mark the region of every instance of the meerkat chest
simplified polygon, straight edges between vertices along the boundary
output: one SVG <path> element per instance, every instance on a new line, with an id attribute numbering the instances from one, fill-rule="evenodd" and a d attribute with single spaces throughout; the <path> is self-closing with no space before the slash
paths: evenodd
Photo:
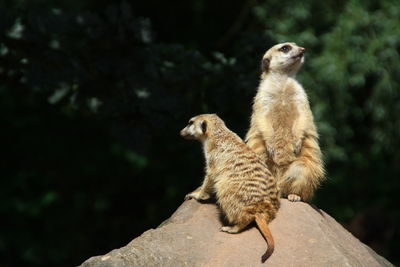
<path id="1" fill-rule="evenodd" d="M 260 89 L 261 91 L 259 104 L 259 108 L 268 113 L 272 112 L 276 115 L 280 114 L 285 115 L 284 113 L 292 111 L 294 112 L 299 108 L 297 107 L 306 101 L 306 96 L 303 88 L 294 79 L 290 79 L 280 84 L 276 84 L 268 81 L 262 84 Z"/>
<path id="2" fill-rule="evenodd" d="M 291 130 L 295 121 L 301 114 L 302 107 L 308 101 L 303 88 L 293 79 L 289 79 L 281 83 L 265 81 L 260 85 L 260 95 L 258 106 L 255 110 L 257 120 L 260 125 L 264 125 L 266 117 L 268 119 L 268 123 L 270 123 L 275 132 L 275 137 L 284 136 L 291 136 Z"/>

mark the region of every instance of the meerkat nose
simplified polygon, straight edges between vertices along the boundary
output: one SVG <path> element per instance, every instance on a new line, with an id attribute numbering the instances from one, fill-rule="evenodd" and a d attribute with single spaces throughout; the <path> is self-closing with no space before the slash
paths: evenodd
<path id="1" fill-rule="evenodd" d="M 300 53 L 304 54 L 305 52 L 305 48 L 301 47 L 300 48 L 299 47 Z"/>

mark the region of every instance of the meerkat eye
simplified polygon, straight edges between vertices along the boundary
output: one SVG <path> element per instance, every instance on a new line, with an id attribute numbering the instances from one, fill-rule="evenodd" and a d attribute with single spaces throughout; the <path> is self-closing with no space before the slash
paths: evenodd
<path id="1" fill-rule="evenodd" d="M 192 125 L 193 124 L 193 120 L 190 120 L 188 123 L 188 125 Z"/>
<path id="2" fill-rule="evenodd" d="M 286 53 L 290 51 L 292 47 L 289 45 L 286 45 L 282 46 L 280 49 L 279 47 L 279 51 Z"/>

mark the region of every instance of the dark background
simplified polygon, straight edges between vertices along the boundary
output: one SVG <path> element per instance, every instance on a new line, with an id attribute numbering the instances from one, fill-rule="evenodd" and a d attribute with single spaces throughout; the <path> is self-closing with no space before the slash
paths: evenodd
<path id="1" fill-rule="evenodd" d="M 258 84 L 261 56 L 271 45 L 285 41 L 293 41 L 306 48 L 306 62 L 297 77 L 307 91 L 318 128 L 327 171 L 327 180 L 318 191 L 313 203 L 325 210 L 367 244 L 394 264 L 400 264 L 399 231 L 400 211 L 398 207 L 400 164 L 400 93 L 399 89 L 400 77 L 400 7 L 397 1 L 386 0 L 316 1 L 197 0 L 161 1 L 103 1 L 99 0 L 59 1 L 14 0 L 0 2 L 0 141 L 0 266 L 77 266 L 90 256 L 101 254 L 124 245 L 147 229 L 156 227 L 178 207 L 187 193 L 197 187 L 202 179 L 204 163 L 200 145 L 180 139 L 179 131 L 192 115 L 217 112 L 229 127 L 243 137 L 248 127 L 252 100 Z"/>

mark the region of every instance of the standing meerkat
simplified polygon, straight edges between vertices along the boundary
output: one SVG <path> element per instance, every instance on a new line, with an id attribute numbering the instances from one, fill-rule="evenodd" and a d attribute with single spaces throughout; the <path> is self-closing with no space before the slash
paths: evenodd
<path id="1" fill-rule="evenodd" d="M 275 177 L 282 197 L 286 197 L 291 201 L 310 201 L 316 189 L 324 178 L 324 171 L 322 157 L 318 142 L 318 135 L 306 93 L 303 88 L 294 78 L 304 61 L 304 55 L 305 49 L 293 43 L 282 43 L 274 46 L 265 53 L 262 60 L 262 72 L 261 81 L 254 101 L 250 127 L 245 139 L 248 146 L 264 160 Z"/>
<path id="2" fill-rule="evenodd" d="M 266 240 L 268 245 L 268 249 L 262 257 L 262 263 L 271 255 L 274 249 L 274 242 L 267 223 L 274 219 L 280 204 L 276 182 L 267 167 L 253 151 L 243 142 L 241 138 L 227 128 L 222 120 L 216 114 L 203 114 L 190 119 L 188 124 L 181 132 L 181 136 L 190 139 L 195 139 L 202 142 L 206 161 L 206 173 L 204 181 L 200 189 L 187 195 L 186 199 L 192 198 L 198 200 L 205 200 L 209 198 L 212 193 L 215 193 L 217 201 L 222 211 L 231 226 L 225 226 L 221 228 L 222 231 L 230 233 L 237 233 L 254 221 L 255 221 L 260 231 Z"/>

